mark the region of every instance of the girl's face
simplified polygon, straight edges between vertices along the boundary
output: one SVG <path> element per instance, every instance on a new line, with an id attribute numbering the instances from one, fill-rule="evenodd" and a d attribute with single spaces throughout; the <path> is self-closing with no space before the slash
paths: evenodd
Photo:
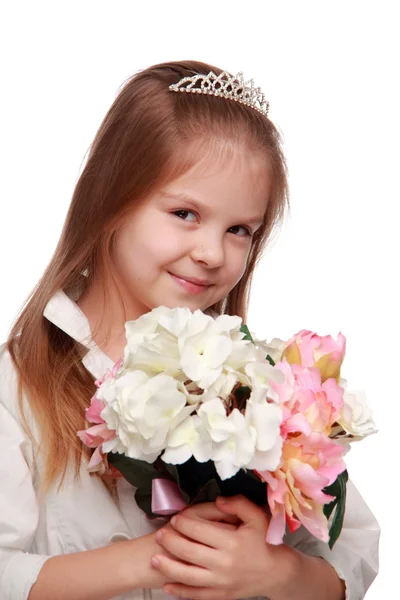
<path id="1" fill-rule="evenodd" d="M 264 162 L 257 156 L 239 150 L 229 159 L 210 155 L 185 174 L 151 195 L 134 209 L 116 235 L 112 255 L 115 270 L 127 310 L 128 318 L 133 319 L 158 306 L 163 305 L 171 308 L 185 306 L 192 310 L 199 309 L 204 310 L 225 297 L 241 278 L 244 272 L 252 243 L 252 236 L 262 223 L 270 186 Z"/>

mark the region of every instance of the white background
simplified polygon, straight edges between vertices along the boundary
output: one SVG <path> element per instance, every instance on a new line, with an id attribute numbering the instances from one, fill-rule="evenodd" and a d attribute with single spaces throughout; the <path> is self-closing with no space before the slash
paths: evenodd
<path id="1" fill-rule="evenodd" d="M 351 476 L 381 523 L 381 573 L 367 595 L 368 600 L 397 597 L 398 586 L 394 552 L 396 528 L 398 534 L 398 469 L 396 437 L 399 425 L 399 393 L 397 361 L 399 342 L 398 242 L 399 188 L 399 55 L 397 2 L 277 2 L 133 2 L 112 1 L 14 2 L 1 9 L 1 104 L 0 251 L 1 262 L 0 337 L 4 340 L 13 317 L 41 274 L 54 249 L 85 154 L 100 123 L 123 81 L 137 70 L 166 60 L 197 59 L 255 78 L 271 102 L 270 116 L 282 131 L 290 172 L 292 213 L 258 270 L 254 285 L 249 325 L 260 336 L 286 338 L 303 327 L 335 335 L 340 329 L 349 340 L 343 375 L 352 387 L 365 388 L 381 433 L 355 446 L 347 458 Z"/>

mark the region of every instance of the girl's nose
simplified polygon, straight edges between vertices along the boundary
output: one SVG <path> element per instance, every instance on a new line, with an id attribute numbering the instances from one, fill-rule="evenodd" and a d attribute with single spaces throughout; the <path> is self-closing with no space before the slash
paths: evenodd
<path id="1" fill-rule="evenodd" d="M 223 240 L 216 237 L 209 236 L 204 239 L 203 237 L 193 249 L 191 254 L 194 261 L 201 263 L 209 268 L 214 268 L 222 266 L 224 262 L 224 251 Z"/>

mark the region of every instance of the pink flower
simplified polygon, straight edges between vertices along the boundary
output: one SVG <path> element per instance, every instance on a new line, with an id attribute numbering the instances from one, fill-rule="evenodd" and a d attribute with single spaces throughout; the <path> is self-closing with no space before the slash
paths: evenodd
<path id="1" fill-rule="evenodd" d="M 322 489 L 335 481 L 340 473 L 345 470 L 345 465 L 343 460 L 344 448 L 323 434 L 313 433 L 309 436 L 302 435 L 288 438 L 283 446 L 281 467 L 273 473 L 266 471 L 258 473 L 268 485 L 267 491 L 268 501 L 272 516 L 267 534 L 266 541 L 271 544 L 281 544 L 285 530 L 286 521 L 292 532 L 302 525 L 315 537 L 325 542 L 329 541 L 328 523 L 323 511 L 323 505 L 332 501 L 333 497 L 324 493 Z"/>
<path id="2" fill-rule="evenodd" d="M 280 432 L 285 440 L 289 434 L 300 433 L 309 435 L 313 432 L 323 433 L 329 436 L 333 425 L 340 417 L 343 406 L 343 388 L 339 386 L 335 379 L 331 378 L 322 382 L 320 371 L 316 368 L 307 368 L 284 361 L 276 364 L 276 367 L 285 374 L 285 382 L 281 384 L 272 381 L 271 386 L 278 395 L 283 411 L 283 418 Z"/>
<path id="3" fill-rule="evenodd" d="M 339 381 L 340 377 L 340 369 L 345 356 L 346 346 L 346 338 L 339 332 L 337 342 L 330 336 L 320 336 L 308 330 L 301 330 L 288 341 L 282 355 L 282 359 L 286 358 L 289 363 L 301 365 L 304 367 L 315 367 L 321 372 L 322 381 L 333 378 Z"/>
<path id="4" fill-rule="evenodd" d="M 104 402 L 100 400 L 94 395 L 91 400 L 91 405 L 86 411 L 86 418 L 88 422 L 98 424 L 105 423 L 104 419 L 101 416 L 101 411 L 105 408 Z"/>
<path id="5" fill-rule="evenodd" d="M 115 436 L 115 431 L 108 429 L 106 423 L 95 425 L 85 430 L 78 431 L 78 436 L 85 445 L 91 448 L 96 448 L 102 444 L 103 442 L 114 438 Z"/>
<path id="6" fill-rule="evenodd" d="M 111 440 L 116 437 L 116 431 L 108 429 L 106 422 L 100 415 L 105 406 L 104 402 L 97 398 L 96 394 L 92 397 L 90 406 L 86 410 L 86 418 L 89 423 L 94 423 L 95 425 L 84 430 L 78 431 L 77 435 L 86 446 L 95 449 L 88 464 L 88 470 L 91 472 L 99 471 L 104 473 L 107 469 L 107 463 L 106 454 L 103 453 L 102 448 L 103 442 Z M 99 387 L 107 380 L 114 379 L 118 371 L 123 363 L 123 359 L 120 359 L 111 370 L 107 371 L 103 377 L 95 381 L 96 386 Z"/>
<path id="7" fill-rule="evenodd" d="M 96 380 L 95 383 L 96 386 L 99 387 L 106 381 L 112 379 L 114 379 L 119 370 L 122 366 L 124 362 L 122 358 L 116 362 L 111 370 L 106 371 L 105 375 L 103 377 Z"/>
<path id="8" fill-rule="evenodd" d="M 116 431 L 108 429 L 106 422 L 102 418 L 100 414 L 104 407 L 104 403 L 94 395 L 92 398 L 90 407 L 86 411 L 86 418 L 88 422 L 96 424 L 87 429 L 78 431 L 77 435 L 86 446 L 95 449 L 88 464 L 88 469 L 90 472 L 99 471 L 104 471 L 105 455 L 102 451 L 102 446 L 103 442 L 111 440 L 116 437 Z"/>

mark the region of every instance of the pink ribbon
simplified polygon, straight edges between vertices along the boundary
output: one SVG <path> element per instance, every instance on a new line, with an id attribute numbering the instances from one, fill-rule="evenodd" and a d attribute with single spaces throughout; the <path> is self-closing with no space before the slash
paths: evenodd
<path id="1" fill-rule="evenodd" d="M 187 505 L 182 496 L 177 484 L 174 481 L 166 479 L 159 478 L 152 480 L 152 502 L 151 507 L 152 513 L 160 515 L 170 515 L 178 512 L 187 506 Z"/>

